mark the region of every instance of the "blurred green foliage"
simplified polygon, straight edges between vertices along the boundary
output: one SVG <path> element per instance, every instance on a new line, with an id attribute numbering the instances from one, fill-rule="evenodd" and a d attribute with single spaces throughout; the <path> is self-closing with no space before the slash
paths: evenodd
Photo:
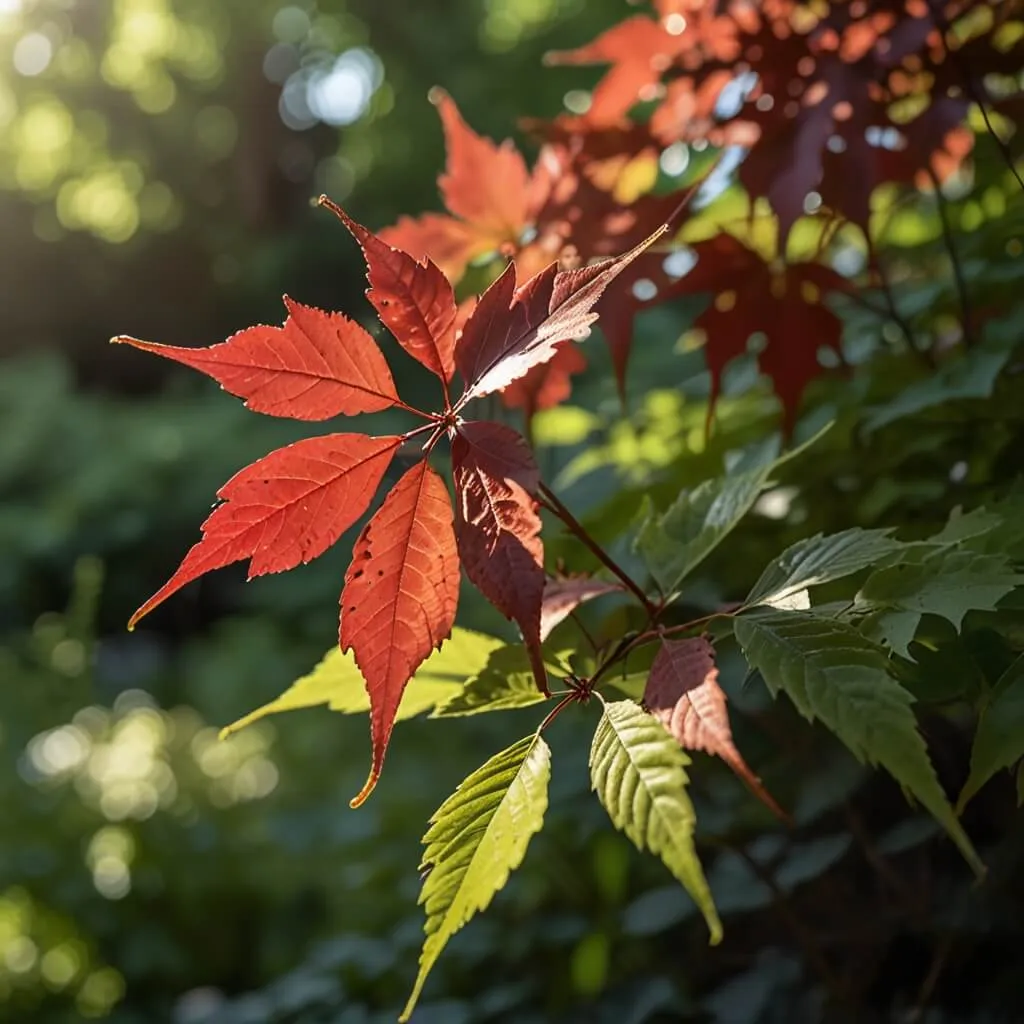
<path id="1" fill-rule="evenodd" d="M 425 819 L 463 776 L 521 733 L 525 714 L 399 725 L 379 792 L 357 813 L 346 807 L 363 778 L 369 745 L 365 722 L 314 709 L 276 718 L 218 744 L 216 729 L 276 696 L 317 662 L 333 636 L 346 544 L 300 571 L 247 586 L 229 569 L 187 590 L 135 635 L 122 631 L 129 612 L 178 563 L 218 485 L 245 462 L 296 437 L 295 425 L 253 416 L 207 385 L 175 375 L 157 397 L 152 367 L 100 343 L 118 330 L 169 340 L 212 341 L 247 322 L 280 319 L 279 293 L 364 313 L 354 249 L 306 200 L 325 189 L 373 226 L 437 204 L 433 181 L 444 155 L 427 88 L 444 84 L 475 126 L 503 138 L 522 114 L 551 115 L 590 72 L 537 69 L 541 52 L 589 38 L 624 14 L 616 0 L 425 0 L 415 3 L 152 0 L 0 0 L 0 202 L 5 330 L 0 379 L 0 916 L 0 1020 L 49 1024 L 100 1016 L 122 1024 L 366 1024 L 393 1020 L 409 988 L 421 939 L 416 867 Z M 816 1022 L 826 995 L 848 998 L 852 1020 L 998 1021 L 1019 1019 L 1023 830 L 1014 781 L 1005 771 L 969 804 L 964 821 L 991 870 L 977 890 L 954 850 L 888 780 L 863 770 L 832 739 L 743 679 L 741 658 L 727 647 L 720 658 L 741 748 L 796 823 L 783 829 L 718 765 L 698 758 L 692 771 L 701 847 L 728 941 L 712 954 L 693 905 L 664 870 L 611 830 L 587 787 L 585 749 L 597 715 L 564 716 L 551 731 L 558 755 L 547 827 L 491 910 L 455 939 L 431 980 L 416 1022 Z M 961 307 L 932 201 L 899 202 L 883 237 L 900 313 L 935 356 L 909 353 L 895 326 L 852 302 L 843 307 L 850 372 L 815 384 L 796 439 L 836 422 L 811 455 L 794 460 L 688 588 L 684 613 L 697 615 L 744 594 L 767 561 L 799 538 L 852 526 L 897 526 L 906 538 L 940 529 L 952 509 L 1006 500 L 1024 469 L 1022 200 L 994 146 L 980 136 L 974 173 L 950 207 L 979 333 L 971 352 L 949 344 Z M 687 331 L 699 303 L 657 309 L 642 319 L 624 415 L 600 343 L 587 344 L 592 367 L 568 406 L 542 414 L 535 428 L 544 476 L 624 565 L 640 568 L 626 535 L 646 499 L 660 505 L 721 470 L 726 453 L 776 429 L 777 403 L 749 365 L 733 367 L 710 440 L 705 437 L 707 373 Z M 966 778 L 971 723 L 1024 644 L 1024 609 L 1011 602 L 997 613 L 969 614 L 963 634 L 928 619 L 906 668 L 943 781 L 953 793 Z M 625 615 L 611 598 L 581 613 L 596 636 L 622 632 Z M 591 556 L 548 523 L 549 560 L 585 569 Z M 466 596 L 460 624 L 508 637 L 505 623 Z M 351 86 L 341 99 L 325 84 L 337 72 Z"/>

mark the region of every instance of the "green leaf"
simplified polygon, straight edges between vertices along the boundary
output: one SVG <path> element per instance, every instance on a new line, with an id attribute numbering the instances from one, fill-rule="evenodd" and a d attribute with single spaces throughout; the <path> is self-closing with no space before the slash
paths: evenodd
<path id="1" fill-rule="evenodd" d="M 434 814 L 423 840 L 425 849 L 420 870 L 426 874 L 419 901 L 426 908 L 425 939 L 415 985 L 399 1021 L 409 1020 L 427 976 L 449 939 L 492 900 L 524 858 L 531 837 L 542 828 L 550 771 L 550 749 L 538 732 L 521 740 L 489 759 L 485 764 L 466 778 Z"/>
<path id="2" fill-rule="evenodd" d="M 658 721 L 632 701 L 626 700 L 607 704 L 594 736 L 590 756 L 591 783 L 615 827 L 622 831 L 641 850 L 647 850 L 659 857 L 690 894 L 702 912 L 710 930 L 712 944 L 717 944 L 722 938 L 722 927 L 694 845 L 695 812 L 686 790 L 688 779 L 685 769 L 690 762 L 678 743 Z"/>
<path id="3" fill-rule="evenodd" d="M 441 649 L 430 656 L 413 676 L 404 693 L 396 720 L 406 719 L 431 709 L 459 692 L 465 679 L 484 668 L 491 654 L 504 645 L 502 640 L 457 627 Z M 310 673 L 300 678 L 279 697 L 244 716 L 220 731 L 223 738 L 270 714 L 327 704 L 331 710 L 347 714 L 369 711 L 369 701 L 364 681 L 351 652 L 344 654 L 335 646 Z"/>
<path id="4" fill-rule="evenodd" d="M 808 720 L 820 719 L 861 760 L 882 766 L 925 806 L 948 832 L 976 873 L 984 874 L 984 867 L 959 823 L 937 779 L 911 708 L 914 698 L 888 674 L 885 653 L 848 624 L 803 613 L 763 609 L 740 616 L 735 623 L 735 634 L 751 665 L 759 670 L 773 696 L 784 690 L 799 711 Z"/>
<path id="5" fill-rule="evenodd" d="M 998 771 L 1008 768 L 1024 756 L 1024 655 L 1021 655 L 1006 671 L 996 684 L 992 698 L 980 717 L 972 749 L 969 775 L 958 800 L 957 809 L 960 814 L 968 802 Z"/>
<path id="6" fill-rule="evenodd" d="M 903 562 L 877 570 L 865 582 L 856 599 L 856 611 L 876 614 L 872 624 L 876 634 L 888 639 L 893 650 L 909 658 L 907 636 L 914 636 L 906 612 L 916 616 L 914 631 L 923 613 L 929 613 L 944 617 L 960 630 L 965 615 L 971 610 L 990 610 L 1018 584 L 1024 583 L 1024 576 L 1013 572 L 1007 560 L 999 555 L 983 555 L 970 551 L 946 547 L 918 561 Z M 889 613 L 896 613 L 888 621 Z"/>
<path id="7" fill-rule="evenodd" d="M 728 534 L 751 508 L 767 482 L 779 452 L 778 438 L 774 436 L 766 441 L 747 449 L 736 464 L 723 476 L 704 481 L 692 490 L 682 492 L 665 513 L 651 515 L 642 525 L 635 541 L 635 550 L 643 557 L 652 576 L 664 591 L 669 592 L 705 558 Z"/>
<path id="8" fill-rule="evenodd" d="M 961 358 L 950 361 L 931 377 L 917 382 L 903 389 L 892 402 L 875 408 L 868 413 L 863 426 L 864 433 L 869 433 L 898 420 L 926 409 L 958 399 L 985 398 L 991 396 L 996 379 L 1009 358 L 1011 347 L 1003 341 L 976 348 Z"/>
<path id="9" fill-rule="evenodd" d="M 525 645 L 506 645 L 492 651 L 485 665 L 458 690 L 437 706 L 431 714 L 431 718 L 463 716 L 498 710 L 525 707 L 542 702 L 547 699 L 538 689 Z"/>
<path id="10" fill-rule="evenodd" d="M 801 541 L 788 548 L 778 559 L 767 567 L 747 598 L 747 605 L 764 605 L 783 607 L 798 594 L 809 587 L 827 583 L 852 574 L 892 557 L 903 546 L 891 537 L 891 530 L 865 530 L 856 528 L 829 536 L 818 535 Z"/>

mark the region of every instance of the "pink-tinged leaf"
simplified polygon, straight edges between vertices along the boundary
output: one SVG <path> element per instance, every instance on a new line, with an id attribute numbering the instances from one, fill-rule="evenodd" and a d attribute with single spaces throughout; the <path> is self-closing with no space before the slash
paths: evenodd
<path id="1" fill-rule="evenodd" d="M 181 587 L 209 571 L 249 558 L 249 579 L 268 573 L 282 572 L 315 559 L 332 545 L 365 512 L 394 454 L 403 441 L 402 437 L 370 437 L 358 434 L 332 434 L 304 440 L 274 451 L 241 470 L 216 493 L 221 500 L 202 526 L 203 539 L 194 545 L 170 580 L 132 615 L 129 628 Z"/>
<path id="2" fill-rule="evenodd" d="M 543 545 L 540 537 L 541 521 L 532 491 L 538 486 L 539 474 L 526 442 L 510 428 L 491 422 L 462 422 L 451 446 L 456 499 L 456 534 L 459 554 L 468 577 L 496 608 L 519 625 L 528 651 L 538 687 L 547 694 L 546 672 L 540 647 L 541 609 L 544 588 Z"/>
<path id="3" fill-rule="evenodd" d="M 540 635 L 542 641 L 546 640 L 553 630 L 578 607 L 589 600 L 608 594 L 622 591 L 622 584 L 588 577 L 570 577 L 561 579 L 548 579 L 545 585 L 542 603 Z"/>
<path id="4" fill-rule="evenodd" d="M 397 711 L 407 683 L 424 660 L 450 635 L 455 618 L 459 591 L 459 566 L 449 494 L 441 477 L 423 459 L 404 474 L 363 529 L 355 545 L 341 600 L 340 644 L 343 651 L 351 650 L 366 682 L 371 708 L 372 765 L 367 782 L 350 804 L 355 808 L 366 800 L 379 778 Z"/>
<path id="5" fill-rule="evenodd" d="M 726 704 L 726 695 L 719 685 L 713 647 L 705 637 L 674 641 L 665 639 L 653 662 L 642 702 L 665 726 L 684 749 L 704 751 L 722 759 L 766 806 L 781 818 L 787 817 L 747 765 L 734 744 Z"/>
<path id="6" fill-rule="evenodd" d="M 438 107 L 445 135 L 447 154 L 446 170 L 437 181 L 445 204 L 452 214 L 473 224 L 477 231 L 491 235 L 499 245 L 501 241 L 516 243 L 528 220 L 530 200 L 530 177 L 522 156 L 509 139 L 499 145 L 477 134 L 466 124 L 453 100 L 443 90 L 434 89 L 430 98 Z"/>
<path id="7" fill-rule="evenodd" d="M 235 334 L 225 342 L 204 348 L 177 347 L 148 342 L 125 336 L 111 339 L 173 360 L 200 371 L 215 379 L 228 392 L 245 400 L 246 407 L 256 412 L 308 421 L 324 420 L 336 416 L 380 411 L 400 403 L 387 362 L 371 335 L 361 326 L 338 313 L 330 313 L 284 298 L 289 315 L 282 327 L 255 326 Z"/>
<path id="8" fill-rule="evenodd" d="M 558 345 L 583 338 L 598 315 L 592 310 L 609 284 L 668 230 L 668 224 L 663 226 L 630 251 L 611 260 L 574 270 L 561 271 L 553 264 L 515 290 L 515 269 L 513 264 L 487 289 L 468 321 L 456 346 L 455 358 L 467 388 L 458 405 L 506 387 L 555 355 Z"/>
<path id="9" fill-rule="evenodd" d="M 587 365 L 586 358 L 576 345 L 566 345 L 556 350 L 555 356 L 548 362 L 534 367 L 523 377 L 513 382 L 501 392 L 503 403 L 510 408 L 523 408 L 527 424 L 538 411 L 557 406 L 571 395 L 571 376 L 585 370 Z"/>
<path id="10" fill-rule="evenodd" d="M 409 254 L 393 247 L 353 220 L 337 205 L 322 196 L 320 202 L 336 214 L 360 245 L 366 260 L 370 286 L 366 296 L 403 349 L 447 384 L 454 374 L 454 358 L 456 303 L 451 285 L 440 269 L 428 259 L 418 262 Z"/>

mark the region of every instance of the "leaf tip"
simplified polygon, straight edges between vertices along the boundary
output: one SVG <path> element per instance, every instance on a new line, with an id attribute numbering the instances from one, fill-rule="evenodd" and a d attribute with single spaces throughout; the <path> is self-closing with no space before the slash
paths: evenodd
<path id="1" fill-rule="evenodd" d="M 351 809 L 357 809 L 367 800 L 375 788 L 379 777 L 379 770 L 372 767 L 365 783 L 359 793 L 348 802 Z"/>

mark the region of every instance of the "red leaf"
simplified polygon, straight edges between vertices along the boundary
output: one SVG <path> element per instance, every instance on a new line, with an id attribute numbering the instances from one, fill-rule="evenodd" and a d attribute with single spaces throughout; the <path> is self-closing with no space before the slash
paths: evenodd
<path id="1" fill-rule="evenodd" d="M 482 254 L 518 246 L 521 235 L 532 218 L 535 191 L 522 156 L 509 139 L 499 145 L 473 131 L 462 118 L 455 103 L 443 90 L 434 89 L 430 98 L 438 107 L 445 136 L 447 155 L 446 171 L 437 179 L 443 200 L 452 217 L 428 213 L 419 219 L 403 218 L 396 225 L 381 232 L 380 239 L 418 258 L 430 256 L 451 280 L 461 277 L 469 261 Z"/>
<path id="2" fill-rule="evenodd" d="M 718 671 L 714 661 L 714 649 L 705 637 L 676 641 L 664 640 L 652 666 L 642 702 L 665 726 L 684 749 L 703 751 L 721 758 L 772 811 L 782 818 L 786 816 L 747 765 L 734 744 L 726 704 L 726 696 L 717 681 Z"/>
<path id="3" fill-rule="evenodd" d="M 446 485 L 424 459 L 405 473 L 364 528 L 355 545 L 342 596 L 340 642 L 343 652 L 352 649 L 366 683 L 371 705 L 372 766 L 366 784 L 350 804 L 355 808 L 365 801 L 379 778 L 392 728 L 405 687 L 417 668 L 452 633 L 459 592 L 459 565 L 453 526 L 453 513 Z"/>
<path id="4" fill-rule="evenodd" d="M 456 500 L 456 531 L 458 550 L 468 577 L 497 609 L 518 624 L 530 656 L 538 687 L 547 694 L 546 672 L 540 648 L 541 608 L 544 588 L 543 545 L 540 538 L 541 520 L 532 493 L 539 484 L 539 472 L 526 442 L 511 428 L 492 422 L 462 422 L 451 444 Z"/>
<path id="5" fill-rule="evenodd" d="M 132 615 L 129 628 L 178 589 L 205 573 L 247 558 L 251 559 L 247 578 L 284 571 L 315 559 L 333 544 L 366 510 L 402 438 L 398 437 L 369 437 L 358 434 L 332 434 L 304 440 L 274 451 L 241 470 L 216 493 L 222 501 L 202 525 L 203 539 L 194 545 L 170 580 Z"/>
<path id="6" fill-rule="evenodd" d="M 319 201 L 339 217 L 358 242 L 366 259 L 370 286 L 366 296 L 403 349 L 447 384 L 454 374 L 454 358 L 456 303 L 451 285 L 440 269 L 428 259 L 418 262 L 406 253 L 387 244 L 363 226 L 353 220 L 338 206 L 322 195 Z"/>
<path id="7" fill-rule="evenodd" d="M 692 246 L 698 260 L 696 265 L 679 283 L 678 292 L 711 291 L 716 297 L 694 323 L 707 333 L 706 358 L 712 380 L 709 415 L 717 398 L 723 371 L 730 360 L 746 352 L 751 335 L 762 331 L 767 340 L 757 359 L 762 371 L 771 377 L 783 407 L 786 429 L 792 426 L 803 391 L 808 383 L 823 372 L 817 353 L 824 346 L 839 352 L 843 322 L 821 302 L 827 292 L 842 292 L 850 289 L 847 280 L 830 268 L 816 263 L 769 264 L 733 236 L 721 234 Z"/>
<path id="8" fill-rule="evenodd" d="M 541 622 L 540 635 L 542 641 L 581 604 L 599 596 L 622 591 L 622 584 L 583 576 L 547 580 L 544 590 L 541 612 Z"/>
<path id="9" fill-rule="evenodd" d="M 396 224 L 379 232 L 378 237 L 387 244 L 407 253 L 416 259 L 431 258 L 451 281 L 461 278 L 470 261 L 496 248 L 495 239 L 477 233 L 473 226 L 443 214 L 427 213 L 417 218 L 402 215 Z"/>
<path id="10" fill-rule="evenodd" d="M 609 284 L 669 229 L 663 226 L 627 253 L 599 264 L 560 272 L 555 263 L 515 290 L 515 267 L 512 263 L 481 297 L 457 344 L 455 358 L 467 387 L 458 405 L 506 387 L 534 367 L 550 360 L 560 344 L 583 337 L 598 315 L 592 310 Z"/>
<path id="11" fill-rule="evenodd" d="M 441 89 L 432 90 L 431 99 L 439 109 L 446 141 L 447 166 L 438 183 L 445 204 L 450 212 L 500 240 L 516 241 L 529 217 L 529 176 L 525 162 L 510 139 L 498 145 L 473 131 L 465 122 L 452 98 Z"/>
<path id="12" fill-rule="evenodd" d="M 284 297 L 289 316 L 282 327 L 254 326 L 235 334 L 225 342 L 205 348 L 174 347 L 122 336 L 111 339 L 173 360 L 208 374 L 230 393 L 244 399 L 247 408 L 257 412 L 303 420 L 323 420 L 335 416 L 379 411 L 399 403 L 391 373 L 374 339 L 362 327 L 338 313 L 328 313 Z"/>
<path id="13" fill-rule="evenodd" d="M 554 407 L 566 399 L 571 394 L 571 376 L 586 370 L 587 362 L 579 348 L 574 345 L 565 345 L 558 349 L 554 357 L 547 363 L 533 367 L 524 377 L 513 382 L 502 391 L 502 400 L 508 408 L 522 408 L 528 424 L 538 410 Z"/>
<path id="14" fill-rule="evenodd" d="M 552 52 L 545 55 L 545 63 L 559 65 L 612 64 L 610 68 L 594 90 L 586 117 L 592 124 L 605 125 L 614 123 L 623 117 L 649 91 L 660 81 L 662 70 L 671 63 L 671 59 L 681 46 L 680 34 L 670 34 L 662 24 L 645 16 L 637 15 L 615 25 L 588 44 L 574 50 Z"/>

